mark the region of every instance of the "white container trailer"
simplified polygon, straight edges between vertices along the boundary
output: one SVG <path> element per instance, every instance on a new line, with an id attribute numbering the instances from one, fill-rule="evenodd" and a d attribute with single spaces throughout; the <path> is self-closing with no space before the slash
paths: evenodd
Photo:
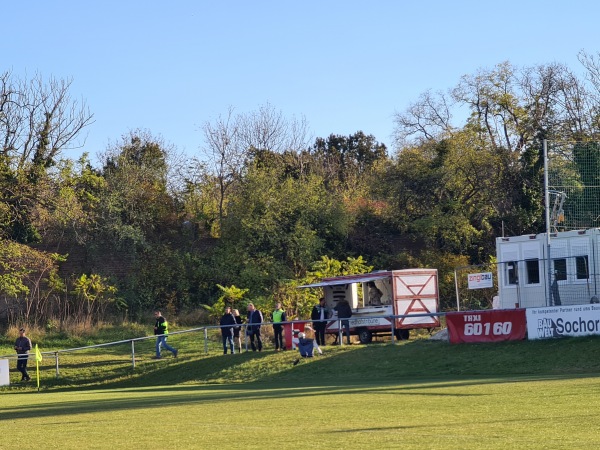
<path id="1" fill-rule="evenodd" d="M 498 264 L 498 277 L 499 299 L 497 306 L 502 309 L 536 307 L 559 305 L 570 305 L 596 302 L 599 296 L 598 275 L 599 268 L 600 228 L 550 233 L 550 257 L 548 257 L 548 246 L 546 233 L 508 237 L 496 238 L 496 245 Z"/>
<path id="2" fill-rule="evenodd" d="M 370 343 L 373 335 L 392 333 L 392 320 L 394 320 L 393 328 L 398 339 L 408 339 L 410 329 L 422 328 L 431 329 L 440 326 L 438 316 L 424 316 L 423 314 L 437 313 L 439 306 L 438 279 L 437 269 L 407 269 L 405 270 L 379 271 L 363 274 L 324 278 L 321 282 L 303 286 L 300 288 L 322 288 L 328 309 L 332 312 L 337 303 L 343 300 L 348 302 L 353 312 L 349 322 L 351 334 L 358 336 L 361 343 Z M 339 330 L 339 322 L 334 311 L 327 324 L 326 333 L 338 335 Z M 381 295 L 376 304 L 370 304 L 370 289 L 377 289 Z M 391 320 L 391 316 L 405 315 Z"/>

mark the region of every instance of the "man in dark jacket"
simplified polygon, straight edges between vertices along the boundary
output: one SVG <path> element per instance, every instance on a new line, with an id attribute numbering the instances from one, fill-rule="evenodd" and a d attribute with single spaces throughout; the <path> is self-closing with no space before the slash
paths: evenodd
<path id="1" fill-rule="evenodd" d="M 233 314 L 232 315 L 231 307 L 227 306 L 222 317 L 221 316 L 220 322 L 222 337 L 224 352 L 224 354 L 227 354 L 227 347 L 229 343 L 231 354 L 234 354 L 234 346 L 233 339 L 234 327 L 236 324 L 236 320 Z"/>
<path id="2" fill-rule="evenodd" d="M 19 331 L 19 337 L 16 339 L 14 347 L 18 355 L 17 364 L 17 369 L 22 375 L 21 381 L 29 381 L 30 377 L 27 372 L 28 354 L 32 347 L 31 341 L 25 334 L 25 329 L 21 328 Z"/>
<path id="3" fill-rule="evenodd" d="M 247 307 L 248 312 L 247 317 L 247 324 L 246 333 L 250 340 L 252 350 L 256 351 L 258 347 L 258 351 L 262 351 L 261 326 L 263 321 L 263 317 L 261 311 L 257 310 L 253 304 L 254 303 L 249 303 Z M 255 336 L 258 343 L 255 346 Z"/>
<path id="4" fill-rule="evenodd" d="M 315 330 L 315 335 L 317 344 L 323 346 L 325 345 L 325 332 L 327 324 L 326 320 L 329 315 L 329 311 L 326 305 L 326 301 L 324 297 L 319 300 L 319 304 L 314 306 L 311 313 L 311 320 L 313 320 L 313 326 Z"/>
<path id="5" fill-rule="evenodd" d="M 338 314 L 338 318 L 341 319 L 341 325 L 343 328 L 346 335 L 347 343 L 349 345 L 351 344 L 350 340 L 349 319 L 352 315 L 352 310 L 349 304 L 346 300 L 340 300 L 334 309 Z"/>

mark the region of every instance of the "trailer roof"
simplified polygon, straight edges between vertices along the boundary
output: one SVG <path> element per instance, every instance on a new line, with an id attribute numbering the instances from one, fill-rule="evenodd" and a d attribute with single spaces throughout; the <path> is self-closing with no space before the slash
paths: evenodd
<path id="1" fill-rule="evenodd" d="M 299 286 L 298 288 L 312 288 L 329 286 L 350 284 L 367 282 L 376 280 L 381 279 L 388 278 L 393 275 L 391 271 L 387 271 L 383 272 L 379 272 L 367 274 L 353 275 L 349 275 L 337 277 L 327 278 L 320 282 L 306 285 Z"/>

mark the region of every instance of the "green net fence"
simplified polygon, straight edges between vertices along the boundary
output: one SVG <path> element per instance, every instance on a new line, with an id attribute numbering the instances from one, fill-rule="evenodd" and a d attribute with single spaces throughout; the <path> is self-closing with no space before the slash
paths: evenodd
<path id="1" fill-rule="evenodd" d="M 547 145 L 548 163 L 548 181 L 550 217 L 550 228 L 551 232 L 600 227 L 600 142 L 564 142 L 548 141 Z"/>

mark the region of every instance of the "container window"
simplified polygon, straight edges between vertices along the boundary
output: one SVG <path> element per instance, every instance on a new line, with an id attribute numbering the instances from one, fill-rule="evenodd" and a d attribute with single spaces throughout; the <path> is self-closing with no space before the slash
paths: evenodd
<path id="1" fill-rule="evenodd" d="M 506 265 L 506 276 L 507 284 L 510 285 L 516 285 L 518 280 L 518 268 L 516 260 L 511 262 L 507 262 Z"/>
<path id="2" fill-rule="evenodd" d="M 567 280 L 567 262 L 565 258 L 560 258 L 562 259 L 557 259 L 553 260 L 554 265 L 554 269 L 555 279 L 558 281 L 562 281 Z"/>
<path id="3" fill-rule="evenodd" d="M 540 284 L 539 259 L 529 259 L 525 261 L 526 265 L 527 280 L 527 284 Z"/>
<path id="4" fill-rule="evenodd" d="M 589 278 L 589 274 L 588 257 L 587 255 L 583 256 L 577 256 L 576 259 L 576 275 L 577 279 L 587 279 Z"/>

